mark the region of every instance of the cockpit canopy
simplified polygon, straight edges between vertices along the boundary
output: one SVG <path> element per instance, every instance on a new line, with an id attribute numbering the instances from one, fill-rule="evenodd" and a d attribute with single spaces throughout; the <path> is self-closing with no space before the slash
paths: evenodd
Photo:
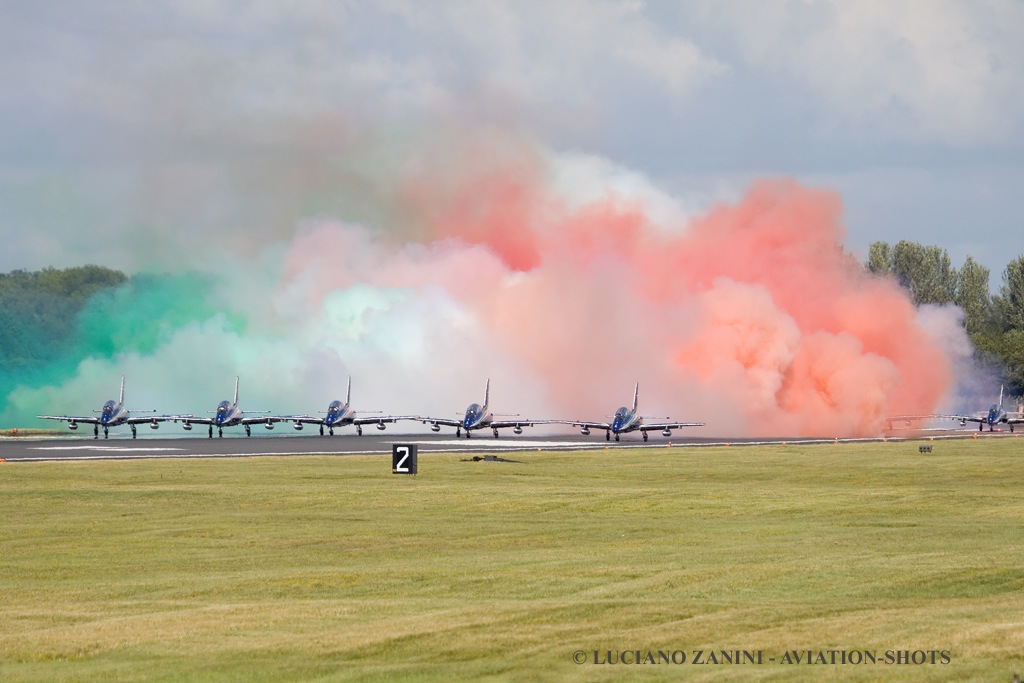
<path id="1" fill-rule="evenodd" d="M 225 400 L 219 403 L 217 409 L 217 415 L 225 415 L 228 411 L 231 405 L 229 401 Z"/>
<path id="2" fill-rule="evenodd" d="M 473 403 L 467 408 L 465 416 L 465 421 L 468 422 L 475 420 L 479 415 L 481 411 L 481 407 L 478 403 Z"/>
<path id="3" fill-rule="evenodd" d="M 117 403 L 113 400 L 109 400 L 104 403 L 102 410 L 102 414 L 105 416 L 109 416 L 112 415 L 114 411 Z"/>
<path id="4" fill-rule="evenodd" d="M 630 419 L 631 410 L 622 405 L 615 413 L 612 424 L 612 429 L 616 431 L 616 432 L 621 429 L 625 429 L 631 418 Z"/>
<path id="5" fill-rule="evenodd" d="M 334 400 L 329 404 L 328 411 L 329 414 L 335 414 L 339 413 L 342 407 L 342 402 L 339 400 Z"/>

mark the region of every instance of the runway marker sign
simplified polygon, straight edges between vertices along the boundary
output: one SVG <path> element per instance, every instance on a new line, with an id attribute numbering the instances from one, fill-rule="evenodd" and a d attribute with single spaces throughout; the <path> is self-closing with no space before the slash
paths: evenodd
<path id="1" fill-rule="evenodd" d="M 394 444 L 392 451 L 392 470 L 393 474 L 417 474 L 418 464 L 418 446 L 414 444 Z"/>

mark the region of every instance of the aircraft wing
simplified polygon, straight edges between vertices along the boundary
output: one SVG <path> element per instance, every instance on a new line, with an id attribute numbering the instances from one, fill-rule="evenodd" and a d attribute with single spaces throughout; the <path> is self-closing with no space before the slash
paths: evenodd
<path id="1" fill-rule="evenodd" d="M 522 419 L 520 420 L 492 420 L 488 426 L 492 428 L 524 427 L 529 426 L 533 426 L 539 424 L 543 424 L 562 423 L 562 421 L 556 420 L 538 420 Z"/>
<path id="2" fill-rule="evenodd" d="M 704 426 L 705 422 L 671 422 L 667 423 L 643 423 L 637 427 L 640 431 L 661 430 L 669 430 L 686 427 L 695 427 Z"/>
<path id="3" fill-rule="evenodd" d="M 1024 417 L 1016 415 L 1012 417 L 1008 415 L 1006 422 L 1009 424 L 1019 424 L 1024 423 Z"/>
<path id="4" fill-rule="evenodd" d="M 173 419 L 173 417 L 165 415 L 159 416 L 150 415 L 149 417 L 141 416 L 129 417 L 125 422 L 129 424 L 142 424 L 147 423 L 168 421 Z"/>
<path id="5" fill-rule="evenodd" d="M 557 421 L 563 424 L 568 424 L 575 427 L 585 428 L 599 430 L 611 430 L 611 423 L 605 422 L 575 421 Z"/>
<path id="6" fill-rule="evenodd" d="M 902 415 L 888 416 L 884 418 L 886 426 L 891 429 L 900 424 L 910 427 L 915 422 L 944 419 L 956 420 L 962 422 L 971 421 L 980 422 L 985 420 L 982 418 L 957 415 L 933 414 L 925 415 Z"/>
<path id="7" fill-rule="evenodd" d="M 418 416 L 409 415 L 405 416 L 394 416 L 358 417 L 353 420 L 353 424 L 358 425 L 385 423 L 393 423 L 402 420 L 417 420 L 422 419 Z"/>
<path id="8" fill-rule="evenodd" d="M 292 421 L 293 418 L 291 418 L 284 416 L 276 416 L 264 415 L 260 416 L 244 417 L 240 420 L 239 424 L 247 425 L 258 424 L 272 423 L 286 421 Z"/>
<path id="9" fill-rule="evenodd" d="M 193 424 L 211 425 L 214 424 L 213 418 L 205 417 L 199 417 L 192 415 L 178 415 L 176 416 L 172 416 L 167 419 L 174 421 L 175 423 L 179 422 Z"/>
<path id="10" fill-rule="evenodd" d="M 322 416 L 297 415 L 295 416 L 282 416 L 278 421 L 290 421 L 295 423 L 312 424 L 324 424 L 326 419 Z"/>
<path id="11" fill-rule="evenodd" d="M 981 424 L 987 423 L 987 416 L 946 415 L 933 415 L 929 416 L 923 416 L 915 418 L 913 416 L 901 418 L 892 418 L 895 419 L 904 419 L 908 420 L 913 419 L 928 419 L 932 418 L 947 419 L 958 421 L 962 424 L 969 422 Z"/>
<path id="12" fill-rule="evenodd" d="M 70 423 L 97 424 L 100 422 L 99 418 L 92 416 L 86 416 L 82 417 L 74 416 L 57 416 L 39 415 L 37 419 L 47 419 L 65 421 Z"/>
<path id="13" fill-rule="evenodd" d="M 442 418 L 429 418 L 417 417 L 425 424 L 429 424 L 456 427 L 462 427 L 463 423 L 462 419 Z"/>

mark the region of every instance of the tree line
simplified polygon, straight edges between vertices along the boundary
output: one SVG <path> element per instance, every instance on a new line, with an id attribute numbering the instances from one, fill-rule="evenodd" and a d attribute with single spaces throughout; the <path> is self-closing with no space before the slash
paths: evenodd
<path id="1" fill-rule="evenodd" d="M 21 270 L 0 274 L 0 375 L 21 375 L 62 355 L 76 342 L 78 315 L 97 292 L 118 287 L 129 280 L 123 272 L 93 265 L 63 269 L 47 268 L 33 273 Z"/>
<path id="2" fill-rule="evenodd" d="M 1024 395 L 1024 256 L 1011 261 L 1004 271 L 1001 287 L 994 296 L 990 291 L 990 271 L 968 255 L 960 269 L 953 267 L 947 251 L 937 246 L 901 241 L 893 246 L 886 242 L 875 242 L 870 245 L 866 267 L 871 273 L 892 277 L 908 291 L 915 306 L 927 304 L 957 304 L 964 312 L 963 325 L 972 343 L 978 362 L 996 367 L 1011 395 Z"/>

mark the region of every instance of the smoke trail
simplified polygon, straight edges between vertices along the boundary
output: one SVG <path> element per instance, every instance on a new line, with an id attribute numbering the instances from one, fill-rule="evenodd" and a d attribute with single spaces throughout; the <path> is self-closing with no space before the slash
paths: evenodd
<path id="1" fill-rule="evenodd" d="M 353 375 L 356 409 L 450 416 L 481 396 L 485 377 L 492 378 L 492 408 L 540 418 L 599 419 L 630 399 L 633 382 L 641 381 L 641 410 L 646 415 L 708 421 L 708 434 L 876 435 L 888 414 L 932 411 L 952 380 L 950 336 L 962 335 L 950 312 L 921 317 L 894 283 L 872 278 L 842 246 L 841 202 L 835 194 L 785 180 L 756 182 L 740 201 L 689 219 L 654 191 L 630 192 L 598 184 L 586 196 L 566 192 L 559 159 L 518 138 L 482 135 L 409 150 L 406 163 L 391 166 L 387 177 L 369 175 L 361 180 L 372 196 L 388 198 L 381 224 L 321 218 L 301 221 L 292 237 L 267 243 L 256 257 L 221 257 L 217 274 L 135 279 L 130 287 L 92 300 L 80 318 L 78 355 L 47 380 L 11 390 L 2 420 L 20 420 L 62 401 L 61 413 L 92 408 L 125 373 L 144 405 L 166 412 L 202 412 L 230 394 L 233 377 L 241 374 L 243 407 L 289 413 L 316 411 L 341 394 L 348 375 Z"/>
<path id="2" fill-rule="evenodd" d="M 848 435 L 877 433 L 889 413 L 931 411 L 953 378 L 948 356 L 922 325 L 904 293 L 890 282 L 872 279 L 841 245 L 840 200 L 831 192 L 806 189 L 791 181 L 759 182 L 738 205 L 718 207 L 689 226 L 654 226 L 638 203 L 612 197 L 573 208 L 543 190 L 541 164 L 497 156 L 487 168 L 474 158 L 472 170 L 455 169 L 468 180 L 453 187 L 444 176 L 433 191 L 434 178 L 420 175 L 408 180 L 410 208 L 426 225 L 425 245 L 388 246 L 357 227 L 326 223 L 312 227 L 289 250 L 286 288 L 313 298 L 360 281 L 384 288 L 439 289 L 484 330 L 484 350 L 455 345 L 465 363 L 485 367 L 488 352 L 519 359 L 545 387 L 544 405 L 565 416 L 601 415 L 640 378 L 647 405 L 711 423 L 721 433 Z M 349 244 L 347 253 L 312 253 L 314 245 Z"/>

